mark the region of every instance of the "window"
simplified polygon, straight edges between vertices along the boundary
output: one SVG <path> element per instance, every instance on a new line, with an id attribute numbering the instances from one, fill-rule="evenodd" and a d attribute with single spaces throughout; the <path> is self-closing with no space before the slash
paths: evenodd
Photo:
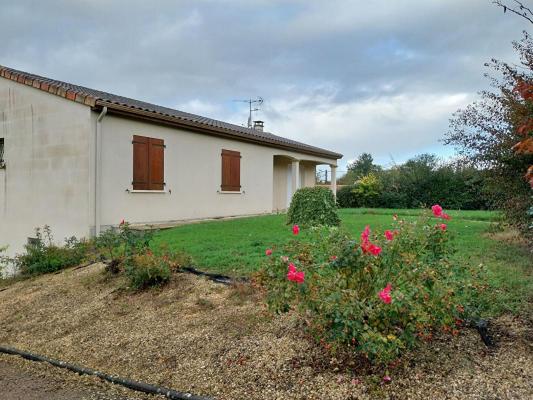
<path id="1" fill-rule="evenodd" d="M 241 190 L 240 179 L 240 165 L 241 157 L 240 152 L 228 150 L 222 150 L 222 178 L 221 191 L 235 191 L 237 192 Z"/>
<path id="2" fill-rule="evenodd" d="M 165 147 L 164 140 L 134 135 L 133 138 L 133 179 L 132 185 L 134 190 L 164 190 L 164 151 Z"/>

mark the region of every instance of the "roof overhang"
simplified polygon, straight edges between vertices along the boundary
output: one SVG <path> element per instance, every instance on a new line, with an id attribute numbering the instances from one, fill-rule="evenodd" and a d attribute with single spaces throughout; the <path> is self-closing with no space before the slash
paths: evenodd
<path id="1" fill-rule="evenodd" d="M 189 120 L 182 119 L 171 115 L 166 115 L 151 111 L 131 107 L 124 105 L 102 100 L 97 100 L 93 110 L 100 111 L 103 107 L 107 107 L 109 113 L 135 119 L 138 119 L 160 124 L 179 128 L 199 133 L 227 138 L 290 151 L 335 160 L 341 159 L 343 155 L 335 152 L 323 151 L 311 147 L 307 148 L 299 145 L 293 145 L 266 137 L 262 138 L 254 138 L 234 130 L 204 124 Z"/>

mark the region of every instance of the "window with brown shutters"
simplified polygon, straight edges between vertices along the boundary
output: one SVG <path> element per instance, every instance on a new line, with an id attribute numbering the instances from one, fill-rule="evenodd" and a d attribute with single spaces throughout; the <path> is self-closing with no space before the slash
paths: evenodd
<path id="1" fill-rule="evenodd" d="M 134 135 L 133 138 L 133 179 L 132 185 L 134 190 L 164 190 L 164 151 L 165 147 L 164 140 Z"/>
<path id="2" fill-rule="evenodd" d="M 240 152 L 228 150 L 222 150 L 222 178 L 221 191 L 241 191 L 240 178 L 240 165 L 241 157 Z"/>

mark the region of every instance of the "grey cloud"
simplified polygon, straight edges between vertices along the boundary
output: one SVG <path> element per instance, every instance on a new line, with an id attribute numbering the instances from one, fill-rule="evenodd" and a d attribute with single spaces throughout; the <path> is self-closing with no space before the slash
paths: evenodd
<path id="1" fill-rule="evenodd" d="M 230 99 L 261 95 L 267 99 L 262 117 L 277 133 L 343 152 L 349 159 L 363 151 L 373 151 L 378 159 L 388 159 L 390 153 L 400 160 L 422 151 L 430 150 L 445 153 L 438 141 L 446 129 L 449 109 L 461 105 L 487 84 L 483 77 L 483 64 L 492 57 L 514 60 L 510 42 L 518 38 L 527 25 L 518 18 L 504 14 L 487 0 L 314 1 L 234 0 L 140 1 L 66 0 L 31 1 L 3 1 L 0 17 L 0 64 L 169 106 L 190 104 L 199 114 L 204 104 L 207 116 L 244 122 L 246 112 L 237 112 Z M 394 110 L 380 111 L 379 106 L 411 107 L 420 112 L 431 112 L 426 102 L 440 108 L 429 118 L 399 120 Z M 378 132 L 383 142 L 381 147 L 373 145 L 369 131 Z M 457 99 L 444 107 L 439 98 Z M 328 130 L 321 135 L 319 129 Z"/>

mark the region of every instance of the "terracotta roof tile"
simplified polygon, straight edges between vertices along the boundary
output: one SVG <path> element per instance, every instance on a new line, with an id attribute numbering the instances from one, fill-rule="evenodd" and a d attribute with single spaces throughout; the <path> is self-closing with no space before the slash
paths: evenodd
<path id="1" fill-rule="evenodd" d="M 314 154 L 332 159 L 338 159 L 343 158 L 341 154 L 278 136 L 268 132 L 256 130 L 201 116 L 137 100 L 85 87 L 43 77 L 5 67 L 0 65 L 0 76 L 9 79 L 32 86 L 39 89 L 92 107 L 101 106 L 107 106 L 112 109 L 116 107 L 124 112 L 130 111 L 134 113 L 142 112 L 149 113 L 155 118 L 163 118 L 167 121 L 174 120 L 193 125 L 200 129 L 204 127 L 207 134 L 211 130 L 224 131 L 227 135 L 268 145 L 290 149 L 295 151 Z"/>

